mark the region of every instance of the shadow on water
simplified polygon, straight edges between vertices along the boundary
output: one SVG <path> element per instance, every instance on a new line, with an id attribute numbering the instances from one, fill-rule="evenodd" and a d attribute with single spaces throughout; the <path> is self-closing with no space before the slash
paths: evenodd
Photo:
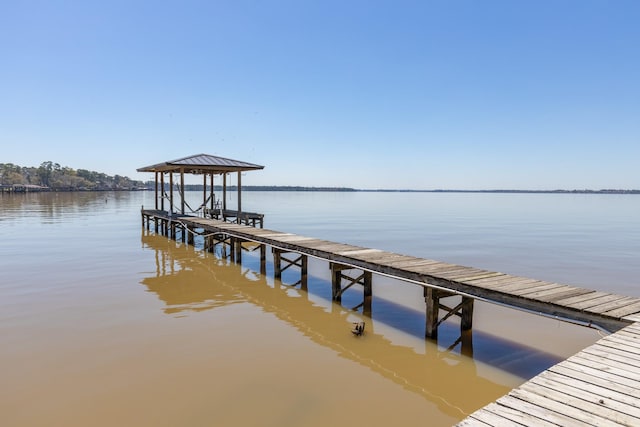
<path id="1" fill-rule="evenodd" d="M 385 334 L 378 331 L 390 327 L 422 340 L 424 336 L 424 313 L 375 296 L 372 307 L 373 318 L 368 318 L 347 308 L 361 296 L 357 291 L 344 293 L 342 305 L 331 302 L 330 284 L 319 278 L 310 276 L 306 292 L 272 279 L 272 265 L 267 266 L 267 275 L 259 274 L 259 262 L 256 257 L 244 257 L 242 266 L 232 263 L 228 260 L 143 230 L 142 241 L 144 247 L 155 250 L 156 274 L 143 279 L 142 283 L 165 304 L 164 312 L 176 316 L 246 302 L 253 304 L 285 321 L 315 342 L 333 350 L 342 357 L 356 362 L 437 404 L 443 412 L 455 416 L 468 413 L 506 393 L 514 384 L 502 384 L 482 376 L 477 361 L 524 378 L 529 377 L 559 361 L 556 357 L 485 334 L 474 332 L 466 346 L 472 345 L 473 358 L 465 356 L 458 325 L 444 323 L 439 331 L 438 343 L 425 339 L 423 348 L 395 344 Z M 367 323 L 364 339 L 354 338 L 350 332 L 351 322 L 364 319 Z"/>

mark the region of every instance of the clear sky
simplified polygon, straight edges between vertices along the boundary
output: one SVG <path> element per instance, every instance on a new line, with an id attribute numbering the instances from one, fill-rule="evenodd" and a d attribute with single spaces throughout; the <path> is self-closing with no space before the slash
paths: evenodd
<path id="1" fill-rule="evenodd" d="M 202 152 L 265 165 L 264 171 L 248 173 L 242 184 L 260 185 L 346 186 L 359 188 L 464 189 L 565 189 L 640 188 L 640 0 L 432 1 L 284 0 L 266 1 L 4 0 L 0 4 L 0 162 L 32 167 L 49 160 L 76 169 L 81 168 L 147 180 L 153 175 L 136 173 L 138 167 Z"/>

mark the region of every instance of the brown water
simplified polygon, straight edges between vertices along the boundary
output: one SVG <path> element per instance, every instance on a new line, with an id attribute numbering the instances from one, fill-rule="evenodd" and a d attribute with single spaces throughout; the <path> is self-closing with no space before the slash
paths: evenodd
<path id="1" fill-rule="evenodd" d="M 1 250 L 0 313 L 0 413 L 3 426 L 169 425 L 316 426 L 359 424 L 374 426 L 401 425 L 449 425 L 502 395 L 532 375 L 594 341 L 599 336 L 595 331 L 490 305 L 477 303 L 472 340 L 473 358 L 456 341 L 459 335 L 455 321 L 444 325 L 438 343 L 422 340 L 424 317 L 421 289 L 382 278 L 374 278 L 374 302 L 372 319 L 348 310 L 349 295 L 340 306 L 328 301 L 328 267 L 321 261 L 312 262 L 309 292 L 287 286 L 267 275 L 257 274 L 256 260 L 248 256 L 241 266 L 202 251 L 141 230 L 138 207 L 152 204 L 144 193 L 87 194 L 2 195 L 0 213 Z M 367 323 L 365 335 L 357 338 L 350 333 L 352 322 L 364 319 Z"/>

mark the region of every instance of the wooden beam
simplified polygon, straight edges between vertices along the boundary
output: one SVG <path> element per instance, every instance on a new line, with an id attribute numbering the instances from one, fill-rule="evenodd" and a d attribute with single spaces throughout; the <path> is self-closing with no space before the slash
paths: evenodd
<path id="1" fill-rule="evenodd" d="M 242 187 L 241 178 L 242 174 L 240 170 L 237 173 L 237 195 L 238 201 L 237 199 L 238 222 L 240 225 L 241 221 L 241 216 L 242 212 L 241 199 L 242 195 L 241 188 Z"/>
<path id="2" fill-rule="evenodd" d="M 185 213 L 185 207 L 184 186 L 184 168 L 180 168 L 180 188 L 181 208 L 181 214 L 184 215 Z"/>

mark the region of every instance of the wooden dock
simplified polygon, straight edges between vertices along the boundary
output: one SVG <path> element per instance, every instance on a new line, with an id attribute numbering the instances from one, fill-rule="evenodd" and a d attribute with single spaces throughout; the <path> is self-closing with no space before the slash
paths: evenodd
<path id="1" fill-rule="evenodd" d="M 423 286 L 426 308 L 425 337 L 437 338 L 438 325 L 453 316 L 459 317 L 461 332 L 471 330 L 473 318 L 473 301 L 477 299 L 508 306 L 517 309 L 605 330 L 613 333 L 572 357 L 552 367 L 488 406 L 473 413 L 458 425 L 465 426 L 550 425 L 640 425 L 640 322 L 640 299 L 453 264 L 293 234 L 204 218 L 171 214 L 164 211 L 142 209 L 142 225 L 171 237 L 193 244 L 196 235 L 202 237 L 205 249 L 210 250 L 216 245 L 222 245 L 236 262 L 240 262 L 246 241 L 260 248 L 261 273 L 265 271 L 266 246 L 272 249 L 275 277 L 279 278 L 284 270 L 293 267 L 300 269 L 300 286 L 306 287 L 307 256 L 329 261 L 332 274 L 332 297 L 339 302 L 343 292 L 355 284 L 363 286 L 363 302 L 358 306 L 366 315 L 371 306 L 373 274 L 381 275 Z"/>
<path id="2" fill-rule="evenodd" d="M 573 356 L 553 366 L 496 401 L 473 413 L 457 425 L 461 427 L 466 426 L 578 426 L 582 425 L 613 426 L 640 426 L 640 324 L 636 323 L 602 339 Z"/>

